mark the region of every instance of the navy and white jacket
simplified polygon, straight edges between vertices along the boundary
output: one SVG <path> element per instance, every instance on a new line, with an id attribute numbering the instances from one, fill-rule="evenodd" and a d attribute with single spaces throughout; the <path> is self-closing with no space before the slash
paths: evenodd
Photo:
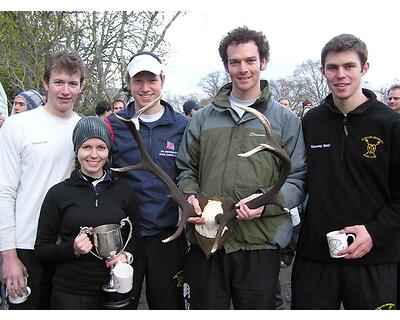
<path id="1" fill-rule="evenodd" d="M 140 231 L 140 236 L 149 236 L 158 234 L 167 228 L 173 227 L 177 224 L 178 218 L 178 207 L 175 201 L 169 197 L 170 193 L 168 189 L 160 179 L 150 172 L 143 170 L 124 172 L 120 174 L 120 177 L 126 179 L 136 192 L 139 201 Z M 178 174 L 177 168 L 175 162 L 178 149 L 181 142 L 182 136 L 188 122 L 188 118 L 177 112 L 165 101 L 161 100 L 161 103 L 164 107 L 164 114 L 160 119 L 154 122 L 146 122 L 140 121 L 140 133 L 148 152 L 153 160 L 158 165 L 174 180 Z M 112 167 L 124 167 L 130 165 L 139 163 L 142 159 L 137 145 L 127 126 L 113 115 L 108 118 L 113 136 L 112 157 Z M 131 102 L 126 109 L 120 111 L 118 114 L 125 118 L 132 118 L 135 112 L 134 102 Z"/>

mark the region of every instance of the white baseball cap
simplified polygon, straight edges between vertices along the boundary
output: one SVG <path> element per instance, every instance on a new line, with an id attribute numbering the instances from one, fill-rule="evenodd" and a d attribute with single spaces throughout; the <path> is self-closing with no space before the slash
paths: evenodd
<path id="1" fill-rule="evenodd" d="M 130 78 L 134 76 L 138 73 L 144 71 L 148 71 L 156 75 L 160 75 L 163 69 L 163 66 L 160 60 L 155 55 L 148 53 L 140 53 L 132 58 L 127 67 Z"/>

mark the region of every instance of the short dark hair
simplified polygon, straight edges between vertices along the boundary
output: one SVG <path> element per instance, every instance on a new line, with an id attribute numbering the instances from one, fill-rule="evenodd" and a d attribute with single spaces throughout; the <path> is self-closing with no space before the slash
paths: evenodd
<path id="1" fill-rule="evenodd" d="M 356 52 L 360 60 L 361 66 L 364 66 L 367 61 L 368 57 L 368 52 L 366 44 L 362 40 L 355 36 L 351 34 L 341 34 L 336 36 L 327 42 L 323 48 L 321 52 L 321 65 L 324 70 L 326 57 L 329 52 L 341 52 L 349 50 L 352 50 Z"/>
<path id="2" fill-rule="evenodd" d="M 84 80 L 85 74 L 85 67 L 83 61 L 80 56 L 76 51 L 60 51 L 51 55 L 46 64 L 44 74 L 44 82 L 49 83 L 51 72 L 54 68 L 58 71 L 64 71 L 70 74 L 80 73 L 80 83 L 82 84 Z"/>
<path id="3" fill-rule="evenodd" d="M 400 83 L 396 84 L 394 84 L 388 89 L 388 93 L 389 95 L 392 90 L 400 89 Z"/>
<path id="4" fill-rule="evenodd" d="M 291 100 L 287 97 L 284 96 L 284 97 L 279 98 L 278 100 L 279 104 L 281 102 L 279 101 L 286 100 L 290 103 L 288 104 L 291 104 Z"/>
<path id="5" fill-rule="evenodd" d="M 306 99 L 302 102 L 302 106 L 304 109 L 307 105 L 311 105 L 312 107 L 312 101 L 308 99 Z"/>
<path id="6" fill-rule="evenodd" d="M 98 102 L 95 108 L 95 113 L 99 116 L 100 116 L 107 112 L 107 111 L 111 111 L 111 106 L 109 102 L 105 100 L 102 100 Z"/>
<path id="7" fill-rule="evenodd" d="M 121 99 L 115 99 L 112 104 L 112 108 L 113 107 L 119 102 L 123 103 L 125 109 L 126 106 L 126 104 L 125 100 Z"/>
<path id="8" fill-rule="evenodd" d="M 260 59 L 265 59 L 268 63 L 269 59 L 269 44 L 265 36 L 262 32 L 258 32 L 254 30 L 250 30 L 245 26 L 243 27 L 239 27 L 231 31 L 220 41 L 219 48 L 219 54 L 225 67 L 228 67 L 227 49 L 229 45 L 235 44 L 235 45 L 249 42 L 250 41 L 254 41 L 258 48 L 259 55 Z"/>

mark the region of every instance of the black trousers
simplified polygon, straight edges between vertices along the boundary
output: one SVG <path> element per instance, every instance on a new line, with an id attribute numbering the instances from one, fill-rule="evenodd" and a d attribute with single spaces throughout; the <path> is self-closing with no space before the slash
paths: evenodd
<path id="1" fill-rule="evenodd" d="M 52 288 L 51 282 L 54 271 L 54 266 L 50 265 L 43 265 L 35 258 L 33 250 L 17 249 L 17 253 L 18 257 L 27 269 L 29 275 L 27 284 L 31 289 L 31 293 L 28 299 L 24 303 L 16 304 L 8 303 L 10 310 L 45 310 L 50 308 L 51 286 Z"/>
<path id="2" fill-rule="evenodd" d="M 133 310 L 138 308 L 144 277 L 146 280 L 146 299 L 150 310 L 175 310 L 184 309 L 183 296 L 183 264 L 186 247 L 186 241 L 184 235 L 168 243 L 163 243 L 162 240 L 173 234 L 176 228 L 173 228 L 158 235 L 133 239 L 134 273 L 134 282 L 133 289 L 134 301 L 132 306 Z"/>
<path id="3" fill-rule="evenodd" d="M 64 292 L 53 288 L 51 298 L 51 309 L 54 310 L 97 310 L 102 309 L 103 299 L 103 295 L 93 295 L 89 296 L 77 295 Z"/>
<path id="4" fill-rule="evenodd" d="M 229 309 L 232 303 L 234 309 L 258 310 L 275 309 L 275 298 L 276 288 L 278 281 L 280 266 L 280 255 L 278 250 L 264 250 L 244 251 L 242 250 L 227 254 L 222 250 L 218 251 L 207 259 L 204 254 L 198 246 L 192 245 L 186 257 L 184 268 L 184 277 L 185 307 L 188 309 L 200 309 L 204 310 L 211 309 L 217 309 L 224 310 Z"/>
<path id="5" fill-rule="evenodd" d="M 340 309 L 341 303 L 345 309 L 367 310 L 378 309 L 396 309 L 397 291 L 397 264 L 360 265 L 331 263 L 327 263 L 311 260 L 297 255 L 294 262 L 291 279 L 292 283 L 292 304 L 291 309 L 308 309 L 331 310 Z"/>

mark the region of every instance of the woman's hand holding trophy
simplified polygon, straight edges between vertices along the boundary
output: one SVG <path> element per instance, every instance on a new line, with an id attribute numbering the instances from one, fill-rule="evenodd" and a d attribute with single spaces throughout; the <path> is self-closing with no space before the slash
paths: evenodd
<path id="1" fill-rule="evenodd" d="M 92 249 L 93 247 L 92 243 L 89 238 L 87 233 L 81 233 L 75 238 L 74 243 L 74 252 L 77 257 L 81 254 L 85 254 L 89 253 Z M 92 230 L 89 231 L 92 232 Z"/>

